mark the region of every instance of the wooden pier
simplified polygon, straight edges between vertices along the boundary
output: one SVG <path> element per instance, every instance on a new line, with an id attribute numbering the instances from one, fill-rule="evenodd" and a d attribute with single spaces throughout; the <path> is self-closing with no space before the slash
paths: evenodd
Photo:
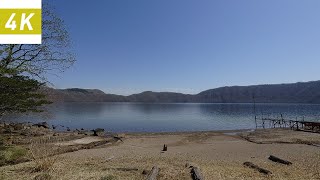
<path id="1" fill-rule="evenodd" d="M 256 129 L 257 128 L 264 128 L 262 129 L 269 128 L 289 128 L 292 130 L 305 131 L 309 132 L 320 133 L 320 122 L 304 121 L 305 120 L 300 121 L 296 120 L 285 120 L 281 114 L 281 118 L 276 119 L 274 118 L 258 118 L 255 116 Z"/>

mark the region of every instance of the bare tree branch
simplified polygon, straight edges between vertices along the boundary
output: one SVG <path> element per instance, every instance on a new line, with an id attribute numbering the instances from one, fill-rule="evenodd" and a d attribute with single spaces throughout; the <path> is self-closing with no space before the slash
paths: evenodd
<path id="1" fill-rule="evenodd" d="M 72 65 L 75 61 L 75 56 L 72 51 L 71 47 L 71 43 L 68 32 L 65 27 L 63 20 L 58 17 L 54 11 L 54 8 L 48 4 L 44 4 L 43 7 L 42 37 L 43 37 L 41 45 L 18 44 L 4 45 L 0 45 L 0 74 L 8 71 L 13 72 L 14 70 L 16 74 L 27 74 L 31 77 L 36 77 L 41 80 L 46 81 L 46 76 L 48 73 L 52 74 L 59 73 L 64 71 Z"/>

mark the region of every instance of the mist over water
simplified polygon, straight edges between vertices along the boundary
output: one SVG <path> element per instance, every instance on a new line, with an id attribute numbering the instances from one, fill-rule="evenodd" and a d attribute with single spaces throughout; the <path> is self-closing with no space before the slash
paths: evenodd
<path id="1" fill-rule="evenodd" d="M 256 104 L 254 109 L 254 104 L 156 104 L 134 103 L 64 103 L 52 105 L 48 108 L 49 112 L 47 117 L 30 115 L 26 117 L 11 117 L 10 120 L 19 121 L 24 121 L 37 122 L 46 120 L 53 125 L 60 125 L 74 129 L 86 129 L 103 128 L 107 131 L 122 132 L 163 132 L 186 131 L 228 130 L 243 129 L 251 129 L 255 128 L 254 116 L 279 118 L 281 113 L 285 119 L 294 119 L 316 121 L 320 120 L 320 105 L 294 104 Z"/>

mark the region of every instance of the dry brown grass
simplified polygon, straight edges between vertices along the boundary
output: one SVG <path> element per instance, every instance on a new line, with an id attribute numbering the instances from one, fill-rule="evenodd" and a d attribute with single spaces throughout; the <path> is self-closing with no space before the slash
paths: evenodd
<path id="1" fill-rule="evenodd" d="M 17 163 L 26 161 L 26 159 L 25 157 L 27 153 L 27 151 L 25 148 L 18 146 L 0 146 L 0 166 L 10 165 L 11 164 L 15 164 Z"/>
<path id="2" fill-rule="evenodd" d="M 310 172 L 314 178 L 320 180 L 320 151 L 316 156 L 315 160 L 314 158 L 313 161 L 311 163 L 310 167 L 307 167 L 313 171 Z"/>
<path id="3" fill-rule="evenodd" d="M 54 171 L 54 165 L 59 159 L 59 157 L 54 155 L 56 149 L 54 149 L 48 144 L 46 144 L 45 138 L 44 141 L 42 141 L 35 143 L 31 143 L 29 146 L 29 152 L 30 156 L 33 161 L 35 165 L 33 172 L 43 172 L 50 173 Z"/>

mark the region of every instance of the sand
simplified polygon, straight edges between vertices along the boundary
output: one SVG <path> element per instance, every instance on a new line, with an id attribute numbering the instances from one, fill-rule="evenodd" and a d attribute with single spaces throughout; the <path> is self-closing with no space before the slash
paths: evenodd
<path id="1" fill-rule="evenodd" d="M 320 134 L 307 133 L 288 130 L 266 130 L 268 131 L 245 132 L 240 135 L 235 133 L 213 132 L 180 133 L 126 134 L 122 142 L 115 145 L 107 145 L 94 149 L 89 149 L 63 154 L 58 156 L 57 161 L 52 169 L 48 174 L 54 179 L 98 179 L 117 179 L 121 180 L 144 179 L 147 177 L 141 173 L 144 170 L 150 170 L 156 164 L 160 169 L 160 173 L 158 179 L 192 179 L 190 175 L 190 169 L 185 167 L 188 162 L 199 167 L 207 180 L 222 179 L 320 179 L 320 148 L 312 145 L 303 144 L 306 140 L 311 139 L 314 145 L 320 142 Z M 35 166 L 33 162 L 29 162 L 7 167 L 0 167 L 1 179 L 32 179 L 43 172 L 32 173 L 31 169 Z M 272 172 L 272 175 L 267 176 L 243 166 L 246 161 L 251 162 Z M 268 158 L 271 154 L 290 161 L 294 164 L 289 166 L 271 162 Z M 168 144 L 168 152 L 161 151 L 164 144 Z M 246 137 L 253 142 L 250 142 L 242 137 Z"/>
<path id="2" fill-rule="evenodd" d="M 65 146 L 80 145 L 90 144 L 90 143 L 102 141 L 105 138 L 94 136 L 89 136 L 91 137 L 86 137 L 79 139 L 68 141 L 63 142 L 55 143 L 55 145 L 60 146 Z"/>

